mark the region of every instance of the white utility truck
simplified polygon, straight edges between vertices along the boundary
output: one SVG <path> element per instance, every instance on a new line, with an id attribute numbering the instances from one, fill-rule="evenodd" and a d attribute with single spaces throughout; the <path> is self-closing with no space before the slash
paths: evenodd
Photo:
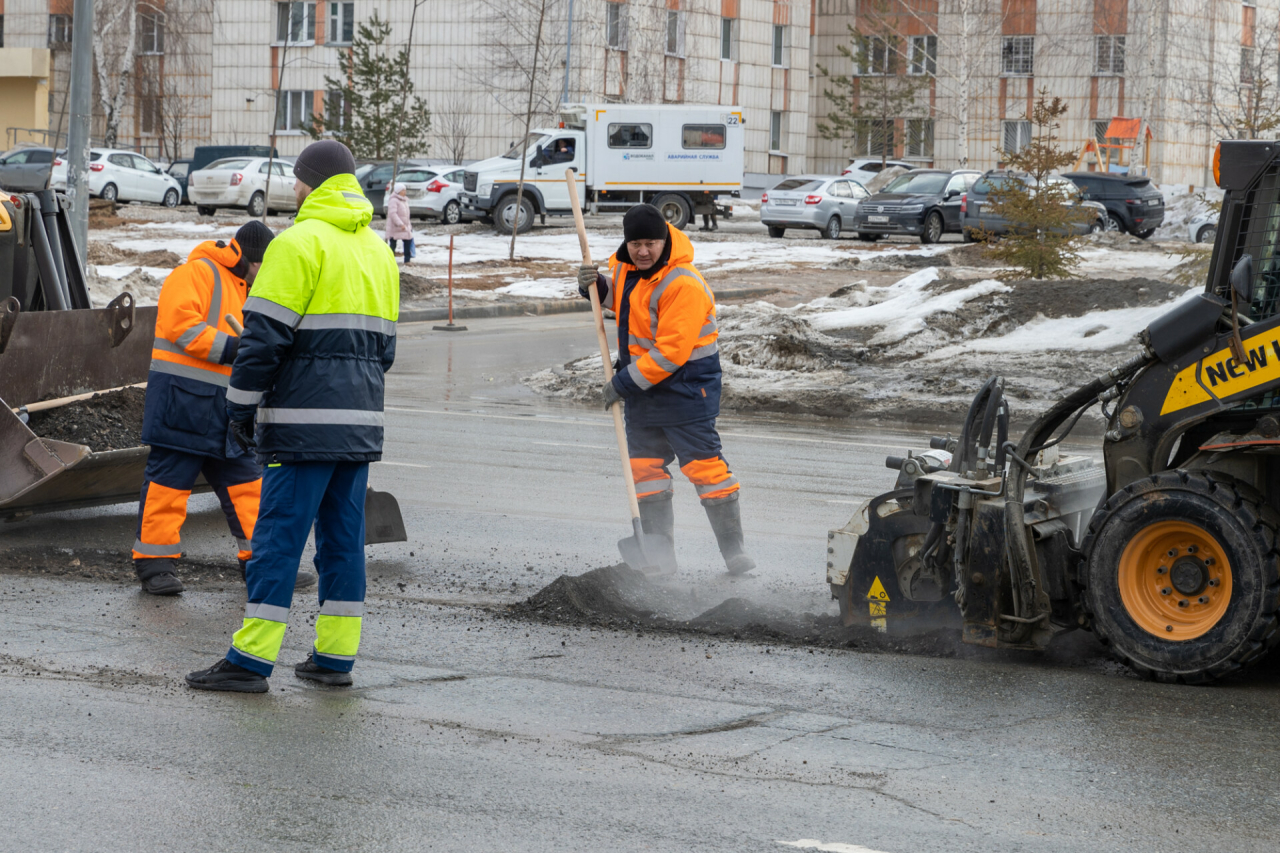
<path id="1" fill-rule="evenodd" d="M 473 163 L 465 172 L 462 204 L 471 215 L 491 220 L 496 230 L 509 234 L 518 221 L 521 233 L 530 229 L 536 216 L 572 216 L 565 170 L 577 172 L 579 200 L 591 213 L 622 213 L 639 202 L 655 204 L 674 227 L 684 228 L 695 215 L 712 213 L 726 217 L 732 215 L 726 199 L 740 196 L 744 169 L 742 112 L 738 108 L 713 105 L 678 105 L 591 104 L 566 106 L 561 111 L 559 128 L 536 128 L 504 155 Z M 525 162 L 523 197 L 516 204 L 522 157 Z"/>

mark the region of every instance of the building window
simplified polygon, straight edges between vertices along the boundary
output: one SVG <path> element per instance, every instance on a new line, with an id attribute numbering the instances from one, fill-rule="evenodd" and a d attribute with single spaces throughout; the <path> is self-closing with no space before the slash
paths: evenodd
<path id="1" fill-rule="evenodd" d="M 1002 150 L 1007 154 L 1017 154 L 1031 142 L 1031 122 L 1027 120 L 1005 120 L 1003 124 L 1003 140 Z"/>
<path id="2" fill-rule="evenodd" d="M 1255 81 L 1255 71 L 1256 53 L 1255 48 L 1249 47 L 1241 47 L 1240 74 L 1240 83 L 1250 85 Z"/>
<path id="3" fill-rule="evenodd" d="M 1116 138 L 1107 138 L 1106 132 L 1110 125 L 1110 120 L 1095 120 L 1093 123 L 1095 140 L 1101 144 L 1120 144 L 1120 140 Z M 1119 163 L 1120 149 L 1116 148 L 1098 148 L 1099 162 L 1104 172 L 1108 170 L 1107 163 Z"/>
<path id="4" fill-rule="evenodd" d="M 141 97 L 141 132 L 145 134 L 158 134 L 162 132 L 162 99 L 154 94 Z"/>
<path id="5" fill-rule="evenodd" d="M 738 21 L 734 18 L 721 18 L 720 59 L 728 61 L 738 61 Z"/>
<path id="6" fill-rule="evenodd" d="M 51 14 L 49 18 L 48 33 L 48 46 L 53 47 L 65 46 L 71 44 L 72 36 L 72 19 L 71 15 Z"/>
<path id="7" fill-rule="evenodd" d="M 1099 74 L 1123 74 L 1125 61 L 1125 36 L 1105 35 L 1096 36 L 1096 56 L 1095 71 Z"/>
<path id="8" fill-rule="evenodd" d="M 327 43 L 346 45 L 352 43 L 354 32 L 354 2 L 330 2 L 329 7 L 328 22 L 329 22 Z"/>
<path id="9" fill-rule="evenodd" d="M 725 149 L 726 127 L 721 124 L 687 124 L 682 126 L 682 148 L 687 149 Z"/>
<path id="10" fill-rule="evenodd" d="M 138 52 L 144 54 L 164 54 L 164 31 L 165 19 L 164 14 L 151 7 L 144 7 L 139 11 L 138 26 Z"/>
<path id="11" fill-rule="evenodd" d="M 313 91 L 304 91 L 293 90 L 280 92 L 277 115 L 276 130 L 283 132 L 300 132 L 312 122 Z"/>
<path id="12" fill-rule="evenodd" d="M 912 36 L 910 43 L 911 57 L 909 73 L 913 75 L 936 75 L 937 65 L 937 36 Z"/>
<path id="13" fill-rule="evenodd" d="M 283 44 L 311 43 L 315 40 L 316 6 L 315 2 L 277 2 L 277 24 L 276 43 Z"/>
<path id="14" fill-rule="evenodd" d="M 326 94 L 326 115 L 331 127 L 331 132 L 341 134 L 348 129 L 352 112 L 350 103 L 342 90 L 329 90 Z"/>
<path id="15" fill-rule="evenodd" d="M 864 156 L 892 157 L 894 153 L 895 137 L 893 120 L 865 120 L 859 122 L 855 134 L 855 149 L 858 154 Z"/>
<path id="16" fill-rule="evenodd" d="M 885 39 L 875 36 L 859 36 L 859 50 L 857 56 L 857 61 L 859 65 L 858 73 L 862 76 L 884 75 L 892 72 L 894 67 L 891 58 L 892 54 Z"/>
<path id="17" fill-rule="evenodd" d="M 1028 76 L 1033 74 L 1034 62 L 1034 36 L 1008 36 L 1003 38 L 1002 49 L 1002 74 Z"/>
<path id="18" fill-rule="evenodd" d="M 4 47 L 4 18 L 3 14 L 0 14 L 0 48 Z"/>
<path id="19" fill-rule="evenodd" d="M 627 5 L 623 3 L 607 3 L 606 8 L 606 43 L 609 48 L 620 50 L 627 50 L 627 34 L 628 26 Z"/>
<path id="20" fill-rule="evenodd" d="M 668 10 L 666 20 L 666 36 L 665 53 L 670 56 L 681 57 L 685 55 L 684 45 L 685 37 L 685 22 L 683 13 L 679 11 Z"/>
<path id="21" fill-rule="evenodd" d="M 772 152 L 782 152 L 782 146 L 783 112 L 773 111 L 770 117 L 770 135 L 769 150 Z"/>
<path id="22" fill-rule="evenodd" d="M 906 120 L 906 144 L 905 157 L 930 159 L 934 158 L 934 119 L 929 119 L 918 118 Z"/>
<path id="23" fill-rule="evenodd" d="M 787 27 L 783 25 L 774 25 L 773 29 L 772 44 L 772 65 L 776 67 L 788 67 L 788 60 Z"/>

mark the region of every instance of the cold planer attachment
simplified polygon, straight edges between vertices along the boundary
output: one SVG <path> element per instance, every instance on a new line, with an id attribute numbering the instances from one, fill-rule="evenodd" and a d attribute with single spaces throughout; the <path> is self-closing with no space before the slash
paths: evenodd
<path id="1" fill-rule="evenodd" d="M 1139 334 L 1141 353 L 1071 393 L 1039 417 L 1016 443 L 1008 439 L 1008 407 L 999 377 L 988 380 L 973 401 L 958 437 L 932 438 L 930 451 L 890 461 L 899 474 L 894 489 L 865 503 L 847 526 L 829 533 L 827 578 L 847 625 L 870 619 L 860 603 L 879 578 L 890 599 L 889 627 L 914 619 L 961 625 L 964 641 L 989 647 L 1041 649 L 1056 635 L 1079 627 L 1094 631 L 1118 658 L 1143 675 L 1166 681 L 1203 683 L 1240 671 L 1262 659 L 1280 640 L 1280 289 L 1280 151 L 1275 142 L 1223 141 L 1216 157 L 1225 198 L 1205 291 L 1183 300 Z M 1090 456 L 1063 454 L 1061 444 L 1086 411 L 1099 405 L 1106 422 L 1101 464 Z"/>

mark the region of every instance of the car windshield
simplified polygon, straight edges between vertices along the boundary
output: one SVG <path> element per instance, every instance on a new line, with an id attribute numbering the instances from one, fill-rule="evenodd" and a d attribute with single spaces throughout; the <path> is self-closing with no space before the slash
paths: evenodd
<path id="1" fill-rule="evenodd" d="M 821 186 L 824 181 L 807 179 L 788 179 L 775 186 L 771 192 L 776 191 L 792 191 L 801 192 L 815 190 Z"/>
<path id="2" fill-rule="evenodd" d="M 952 176 L 946 173 L 923 173 L 903 175 L 894 180 L 880 192 L 895 193 L 926 194 L 937 194 L 942 192 Z"/>
<path id="3" fill-rule="evenodd" d="M 418 183 L 427 181 L 434 177 L 434 173 L 422 170 L 409 171 L 401 172 L 397 180 L 401 182 L 410 183 Z"/>
<path id="4" fill-rule="evenodd" d="M 503 157 L 507 159 L 517 160 L 532 147 L 536 145 L 539 148 L 552 138 L 549 135 L 532 132 L 527 134 L 523 141 L 513 146 Z"/>
<path id="5" fill-rule="evenodd" d="M 250 159 L 240 158 L 227 158 L 229 159 L 217 160 L 203 168 L 206 170 L 233 170 L 246 168 L 250 164 Z"/>

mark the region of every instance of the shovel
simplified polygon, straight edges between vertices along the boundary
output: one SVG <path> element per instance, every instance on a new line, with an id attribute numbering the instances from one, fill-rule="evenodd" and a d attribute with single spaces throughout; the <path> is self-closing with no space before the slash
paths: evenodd
<path id="1" fill-rule="evenodd" d="M 365 501 L 365 545 L 408 541 L 407 533 L 399 506 L 395 497 L 389 493 L 376 491 L 367 486 Z M 229 312 L 223 317 L 237 335 L 243 335 L 244 330 L 242 324 Z"/>
<path id="2" fill-rule="evenodd" d="M 676 567 L 663 564 L 658 555 L 673 553 L 673 546 L 668 536 L 643 531 L 634 479 L 631 467 L 623 419 L 621 403 L 616 401 L 610 408 L 614 422 L 615 432 L 629 504 L 634 535 L 618 541 L 619 550 L 626 564 L 648 575 L 669 575 L 674 573 Z M 593 284 L 588 288 L 602 360 L 605 382 L 611 381 L 614 374 L 597 285 Z M 584 266 L 590 266 L 592 262 L 578 192 L 575 170 L 567 169 L 566 176 L 575 223 L 580 243 Z"/>

